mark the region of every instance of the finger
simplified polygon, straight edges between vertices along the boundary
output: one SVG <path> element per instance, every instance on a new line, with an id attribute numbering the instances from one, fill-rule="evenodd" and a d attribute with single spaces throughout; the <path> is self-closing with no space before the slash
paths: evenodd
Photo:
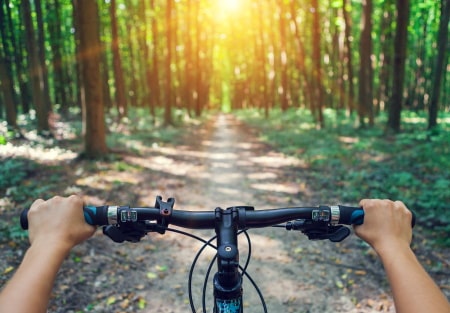
<path id="1" fill-rule="evenodd" d="M 36 208 L 38 207 L 44 203 L 46 202 L 42 199 L 38 199 L 34 201 L 30 207 L 30 210 L 34 209 L 32 208 Z"/>

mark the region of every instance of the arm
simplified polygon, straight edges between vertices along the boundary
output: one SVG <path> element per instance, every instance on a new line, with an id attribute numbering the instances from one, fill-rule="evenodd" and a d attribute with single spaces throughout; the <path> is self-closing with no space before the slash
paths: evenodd
<path id="1" fill-rule="evenodd" d="M 449 302 L 435 283 L 420 264 L 410 246 L 412 236 L 411 221 L 412 217 L 411 213 L 401 201 L 393 202 L 389 200 L 362 200 L 359 204 L 363 207 L 365 214 L 364 224 L 355 227 L 356 234 L 371 245 L 379 256 L 384 266 L 389 282 L 391 286 L 397 313 L 421 313 L 425 312 L 442 313 L 450 313 L 450 307 Z"/>
<path id="2" fill-rule="evenodd" d="M 36 200 L 31 207 L 28 214 L 29 224 L 29 238 L 31 246 L 27 251 L 22 262 L 17 271 L 0 294 L 0 312 L 19 313 L 42 313 L 47 312 L 47 307 L 54 281 L 57 273 L 63 261 L 73 247 L 93 235 L 96 229 L 85 222 L 82 209 L 83 203 L 82 199 L 76 196 L 72 196 L 68 198 L 55 197 L 47 201 Z"/>

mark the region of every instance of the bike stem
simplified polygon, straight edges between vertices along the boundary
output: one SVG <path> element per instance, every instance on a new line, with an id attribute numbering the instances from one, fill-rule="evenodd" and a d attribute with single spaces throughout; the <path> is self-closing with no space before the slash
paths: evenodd
<path id="1" fill-rule="evenodd" d="M 213 280 L 214 290 L 214 313 L 243 313 L 242 296 L 242 276 L 239 270 L 239 256 L 237 235 L 239 227 L 239 208 L 234 207 L 224 210 L 216 207 L 215 214 L 216 223 L 215 228 L 217 239 L 217 259 L 218 271 L 215 275 Z"/>

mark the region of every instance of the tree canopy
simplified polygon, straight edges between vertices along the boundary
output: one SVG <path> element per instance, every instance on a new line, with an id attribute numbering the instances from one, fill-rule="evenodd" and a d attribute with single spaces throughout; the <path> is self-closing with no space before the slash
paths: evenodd
<path id="1" fill-rule="evenodd" d="M 129 107 L 145 107 L 152 116 L 163 110 L 164 124 L 173 124 L 173 111 L 180 108 L 198 117 L 206 109 L 232 110 L 246 108 L 260 108 L 267 116 L 273 108 L 306 108 L 311 111 L 319 127 L 326 126 L 322 110 L 329 108 L 358 114 L 361 125 L 372 124 L 378 112 L 387 111 L 389 115 L 387 128 L 400 131 L 401 109 L 429 110 L 429 128 L 437 126 L 437 111 L 449 109 L 450 72 L 448 68 L 448 39 L 449 1 L 395 0 L 332 1 L 242 0 L 117 0 L 95 1 L 88 7 L 79 0 L 24 0 L 1 0 L 0 5 L 0 75 L 1 81 L 0 114 L 12 128 L 16 127 L 17 113 L 37 112 L 37 130 L 45 132 L 49 129 L 48 117 L 51 111 L 66 114 L 72 108 L 83 108 L 84 116 L 88 108 L 101 106 L 97 114 L 114 109 L 121 117 L 126 116 Z M 94 88 L 101 97 L 93 101 L 89 96 Z M 99 68 L 83 70 L 89 60 Z M 83 39 L 91 36 L 99 44 L 85 43 Z M 99 120 L 84 119 L 87 125 Z"/>

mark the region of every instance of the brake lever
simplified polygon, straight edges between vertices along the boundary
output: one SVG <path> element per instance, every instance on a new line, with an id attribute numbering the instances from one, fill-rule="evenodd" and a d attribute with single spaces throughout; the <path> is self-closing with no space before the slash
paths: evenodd
<path id="1" fill-rule="evenodd" d="M 103 233 L 115 242 L 120 243 L 127 241 L 135 243 L 140 241 L 147 233 L 145 223 L 134 223 L 133 226 L 127 226 L 109 225 L 103 227 Z"/>
<path id="2" fill-rule="evenodd" d="M 329 225 L 328 230 L 320 229 L 310 229 L 302 231 L 307 236 L 309 240 L 323 240 L 327 239 L 333 242 L 340 242 L 342 241 L 349 236 L 351 232 L 349 228 L 341 225 L 337 225 L 339 226 L 330 226 Z"/>
<path id="3" fill-rule="evenodd" d="M 304 234 L 311 240 L 323 240 L 328 239 L 333 242 L 339 242 L 343 240 L 349 236 L 351 232 L 349 228 L 342 225 L 338 225 L 334 226 L 330 225 L 326 222 L 322 221 L 317 222 L 312 220 L 299 219 L 294 221 L 293 221 L 286 224 L 286 229 L 300 231 Z"/>

